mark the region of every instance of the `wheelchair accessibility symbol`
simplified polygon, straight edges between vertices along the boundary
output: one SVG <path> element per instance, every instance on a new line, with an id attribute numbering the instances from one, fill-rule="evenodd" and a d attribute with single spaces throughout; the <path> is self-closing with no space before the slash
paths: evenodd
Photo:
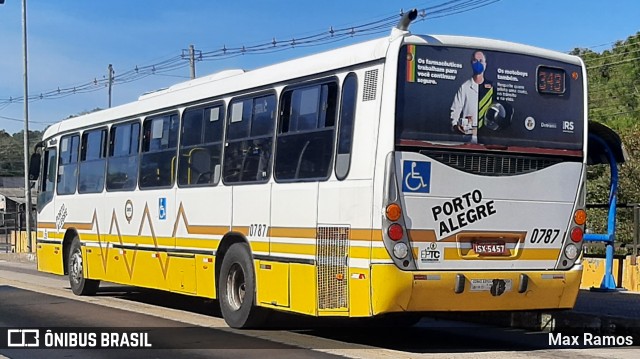
<path id="1" fill-rule="evenodd" d="M 405 192 L 430 193 L 430 187 L 431 163 L 422 161 L 403 161 L 403 176 L 402 191 Z"/>
<path id="2" fill-rule="evenodd" d="M 166 198 L 162 197 L 164 198 L 159 198 L 159 219 L 162 220 L 166 220 L 167 213 L 166 202 Z"/>

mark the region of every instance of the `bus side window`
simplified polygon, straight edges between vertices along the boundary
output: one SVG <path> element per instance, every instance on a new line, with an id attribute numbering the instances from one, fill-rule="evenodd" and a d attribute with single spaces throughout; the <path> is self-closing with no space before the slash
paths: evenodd
<path id="1" fill-rule="evenodd" d="M 106 186 L 108 191 L 127 191 L 134 190 L 137 184 L 138 164 L 139 157 L 138 156 L 140 137 L 140 123 L 136 121 L 123 124 L 118 124 L 111 127 L 108 154 Z"/>
<path id="2" fill-rule="evenodd" d="M 171 187 L 174 183 L 177 160 L 176 154 L 178 138 L 179 124 L 179 118 L 177 114 L 168 114 L 149 118 L 144 121 L 143 127 L 144 135 L 142 144 L 139 177 L 140 188 Z"/>
<path id="3" fill-rule="evenodd" d="M 106 148 L 107 129 L 99 129 L 95 130 L 85 131 L 82 136 L 82 140 L 78 186 L 78 193 L 99 193 L 103 191 L 105 180 Z"/>
<path id="4" fill-rule="evenodd" d="M 338 143 L 335 170 L 336 177 L 339 181 L 345 179 L 348 174 L 350 167 L 352 146 L 356 106 L 358 85 L 357 82 L 357 77 L 355 73 L 349 73 L 344 81 L 342 91 L 340 116 L 338 134 Z"/>
<path id="5" fill-rule="evenodd" d="M 333 82 L 324 83 L 292 89 L 284 92 L 280 111 L 281 116 L 278 130 L 275 165 L 275 177 L 277 181 L 318 180 L 326 180 L 330 174 L 333 151 L 337 96 L 337 84 Z"/>
<path id="6" fill-rule="evenodd" d="M 227 126 L 227 136 L 225 144 L 223 179 L 224 183 L 262 183 L 268 181 L 270 174 L 270 166 L 273 138 L 273 131 L 277 107 L 275 95 L 267 95 L 248 99 L 232 100 L 229 107 L 229 113 Z"/>
<path id="7" fill-rule="evenodd" d="M 60 158 L 58 167 L 57 190 L 57 194 L 61 195 L 70 194 L 74 194 L 76 191 L 78 164 L 78 151 L 80 138 L 78 134 L 61 137 L 60 146 Z"/>
<path id="8" fill-rule="evenodd" d="M 222 148 L 223 120 L 224 111 L 222 105 L 210 107 L 188 109 L 183 113 L 178 171 L 178 184 L 182 186 L 203 185 L 216 185 L 220 177 L 220 168 Z"/>

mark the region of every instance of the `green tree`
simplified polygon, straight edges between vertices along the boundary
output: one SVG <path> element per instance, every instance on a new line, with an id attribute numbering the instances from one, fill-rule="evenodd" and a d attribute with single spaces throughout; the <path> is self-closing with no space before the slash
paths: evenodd
<path id="1" fill-rule="evenodd" d="M 10 135 L 3 130 L 0 133 L 0 176 L 23 176 L 24 174 L 23 140 L 24 130 Z M 29 144 L 30 152 L 32 152 L 35 144 L 42 140 L 42 132 L 38 131 L 29 131 Z"/>
<path id="2" fill-rule="evenodd" d="M 616 42 L 612 49 L 597 53 L 587 49 L 576 49 L 571 52 L 581 57 L 587 66 L 589 90 L 588 106 L 590 119 L 606 124 L 618 133 L 630 157 L 627 163 L 620 165 L 618 193 L 618 203 L 625 204 L 640 203 L 640 123 L 640 32 L 624 40 Z M 600 165 L 589 168 L 587 179 L 587 203 L 608 203 L 610 174 L 608 166 Z M 620 208 L 617 212 L 618 216 L 617 227 L 617 240 L 626 243 L 633 241 L 633 214 L 631 210 Z M 591 209 L 589 211 L 588 227 L 598 233 L 606 233 L 607 211 L 603 209 Z"/>

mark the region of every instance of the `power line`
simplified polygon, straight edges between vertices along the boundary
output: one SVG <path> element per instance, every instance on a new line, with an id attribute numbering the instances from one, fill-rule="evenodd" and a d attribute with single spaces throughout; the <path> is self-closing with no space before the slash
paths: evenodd
<path id="1" fill-rule="evenodd" d="M 608 59 L 614 57 L 618 57 L 634 53 L 640 52 L 640 49 L 636 49 L 631 51 L 618 53 L 613 54 L 599 57 L 597 57 L 583 61 L 587 64 L 605 59 Z M 640 43 L 633 43 L 639 45 L 640 45 Z"/>
<path id="2" fill-rule="evenodd" d="M 326 31 L 300 37 L 292 37 L 286 40 L 277 40 L 273 37 L 271 41 L 249 46 L 234 46 L 227 48 L 225 44 L 221 49 L 214 50 L 201 53 L 201 59 L 208 61 L 226 59 L 247 54 L 262 54 L 283 51 L 291 49 L 323 45 L 356 37 L 372 35 L 387 31 L 397 23 L 400 13 L 355 26 L 336 28 L 331 27 Z M 114 86 L 140 80 L 152 75 L 165 75 L 169 72 L 184 68 L 190 65 L 182 56 L 174 56 L 157 63 L 144 66 L 138 66 L 115 76 L 111 80 Z M 450 0 L 420 9 L 418 22 L 430 19 L 446 17 L 481 8 L 498 2 L 501 0 Z M 28 96 L 30 101 L 35 101 L 47 99 L 57 99 L 77 94 L 93 92 L 108 88 L 109 84 L 109 79 L 102 77 L 79 85 L 56 89 Z M 22 96 L 0 99 L 0 106 L 24 101 Z"/>
<path id="3" fill-rule="evenodd" d="M 640 55 L 639 57 L 636 57 L 628 59 L 615 62 L 602 64 L 595 66 L 587 66 L 587 69 L 594 69 L 603 67 L 608 66 L 618 65 L 621 64 L 626 63 L 640 59 Z"/>
<path id="4" fill-rule="evenodd" d="M 590 47 L 575 47 L 575 48 L 564 52 L 569 53 L 577 49 L 580 50 L 588 50 L 599 47 L 618 44 L 614 47 L 617 49 L 623 48 L 632 45 L 637 44 L 637 42 L 630 42 L 632 41 L 639 37 L 640 37 L 640 33 L 635 35 L 630 35 L 627 39 L 623 40 L 618 40 L 602 44 L 589 46 Z M 607 51 L 609 50 L 604 50 Z"/>
<path id="5" fill-rule="evenodd" d="M 25 120 L 21 119 L 13 118 L 12 117 L 0 116 L 1 120 L 2 119 L 13 121 L 22 122 Z M 45 124 L 52 124 L 56 122 L 45 122 L 35 121 L 29 120 L 30 123 Z"/>

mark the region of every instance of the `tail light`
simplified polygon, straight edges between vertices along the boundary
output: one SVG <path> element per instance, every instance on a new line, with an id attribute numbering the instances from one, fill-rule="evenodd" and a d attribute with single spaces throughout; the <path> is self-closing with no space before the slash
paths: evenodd
<path id="1" fill-rule="evenodd" d="M 385 213 L 388 220 L 392 221 L 396 221 L 400 219 L 402 212 L 401 208 L 398 204 L 394 203 L 390 203 L 386 208 Z"/>
<path id="2" fill-rule="evenodd" d="M 574 227 L 571 231 L 570 233 L 570 237 L 572 241 L 577 243 L 578 242 L 582 241 L 583 237 L 583 233 L 584 235 L 582 228 L 578 227 Z"/>
<path id="3" fill-rule="evenodd" d="M 401 240 L 403 236 L 403 230 L 402 226 L 396 223 L 392 224 L 388 227 L 388 232 L 389 238 L 395 241 Z"/>
<path id="4" fill-rule="evenodd" d="M 575 211 L 574 216 L 574 221 L 576 224 L 581 226 L 585 224 L 586 222 L 587 216 L 586 211 L 582 209 L 579 209 Z"/>

